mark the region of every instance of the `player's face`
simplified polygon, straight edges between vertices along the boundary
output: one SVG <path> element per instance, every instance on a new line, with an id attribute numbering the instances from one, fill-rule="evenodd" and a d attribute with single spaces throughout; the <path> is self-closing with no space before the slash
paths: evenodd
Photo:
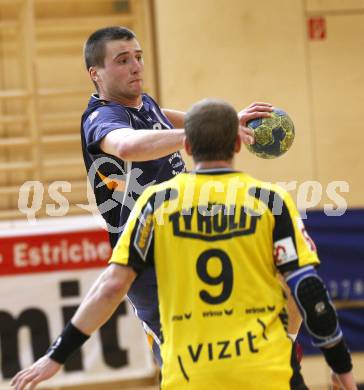
<path id="1" fill-rule="evenodd" d="M 137 40 L 133 39 L 128 41 L 122 40 L 112 41 L 106 42 L 105 51 L 104 67 L 97 69 L 99 90 L 101 96 L 111 100 L 115 100 L 127 103 L 139 102 L 143 88 L 143 80 L 144 66 L 141 48 Z"/>

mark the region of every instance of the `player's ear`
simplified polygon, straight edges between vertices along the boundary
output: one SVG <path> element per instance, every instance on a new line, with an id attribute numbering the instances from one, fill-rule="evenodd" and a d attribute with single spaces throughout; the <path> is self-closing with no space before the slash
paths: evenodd
<path id="1" fill-rule="evenodd" d="M 187 154 L 187 155 L 192 156 L 192 149 L 190 144 L 186 137 L 187 136 L 184 136 L 183 141 L 184 148 Z"/>
<path id="2" fill-rule="evenodd" d="M 235 153 L 239 153 L 241 149 L 241 145 L 242 143 L 239 133 L 238 133 L 236 138 L 234 151 Z"/>
<path id="3" fill-rule="evenodd" d="M 98 76 L 97 69 L 93 66 L 92 65 L 89 69 L 89 73 L 91 78 L 94 82 L 97 82 L 98 80 Z"/>

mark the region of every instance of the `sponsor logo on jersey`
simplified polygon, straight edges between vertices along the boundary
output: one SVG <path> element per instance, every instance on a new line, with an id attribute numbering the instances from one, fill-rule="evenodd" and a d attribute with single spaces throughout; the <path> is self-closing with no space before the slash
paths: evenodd
<path id="1" fill-rule="evenodd" d="M 234 310 L 232 309 L 225 309 L 223 310 L 214 310 L 204 311 L 202 314 L 203 317 L 220 317 L 224 315 L 231 316 L 234 312 Z"/>
<path id="2" fill-rule="evenodd" d="M 194 345 L 191 344 L 187 346 L 188 354 L 193 363 L 197 363 L 202 360 L 208 361 L 228 359 L 233 357 L 237 357 L 243 355 L 243 349 L 247 349 L 251 353 L 258 353 L 259 351 L 255 343 L 255 339 L 259 336 L 251 331 L 247 331 L 244 337 L 241 337 L 234 340 L 221 340 L 213 342 L 209 342 L 201 343 Z"/>
<path id="3" fill-rule="evenodd" d="M 316 252 L 317 251 L 316 246 L 314 242 L 309 235 L 307 231 L 301 218 L 298 217 L 296 220 L 297 225 L 303 236 L 305 240 L 305 242 L 310 251 Z"/>
<path id="4" fill-rule="evenodd" d="M 153 212 L 152 208 L 149 203 L 143 212 L 137 231 L 134 241 L 134 246 L 144 261 L 145 261 L 152 239 L 154 226 L 153 225 Z"/>
<path id="5" fill-rule="evenodd" d="M 286 238 L 279 240 L 274 243 L 274 257 L 277 265 L 281 265 L 297 260 L 298 258 L 294 243 L 293 242 L 292 237 L 286 237 Z"/>
<path id="6" fill-rule="evenodd" d="M 172 173 L 174 176 L 182 172 L 186 172 L 186 168 L 181 156 L 179 152 L 175 152 L 170 156 L 168 160 L 170 164 L 172 167 Z"/>
<path id="7" fill-rule="evenodd" d="M 232 237 L 254 234 L 256 230 L 257 222 L 262 216 L 252 210 L 243 206 L 237 207 L 234 205 L 227 206 L 223 204 L 210 204 L 206 206 L 193 207 L 187 210 L 178 211 L 170 215 L 169 218 L 173 225 L 173 232 L 175 236 L 185 237 L 199 239 L 207 241 L 214 241 L 228 239 Z"/>
<path id="8" fill-rule="evenodd" d="M 190 311 L 189 313 L 185 313 L 180 315 L 173 315 L 172 317 L 172 321 L 182 321 L 183 319 L 190 320 L 192 318 L 192 314 Z"/>
<path id="9" fill-rule="evenodd" d="M 91 124 L 93 120 L 99 115 L 99 111 L 95 110 L 97 111 L 92 112 L 89 116 L 88 118 Z"/>

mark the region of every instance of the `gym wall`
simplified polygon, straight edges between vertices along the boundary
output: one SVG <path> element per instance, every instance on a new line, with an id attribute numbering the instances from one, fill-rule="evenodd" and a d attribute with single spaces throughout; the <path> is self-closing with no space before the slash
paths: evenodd
<path id="1" fill-rule="evenodd" d="M 237 167 L 267 181 L 297 181 L 297 188 L 305 181 L 318 181 L 322 186 L 323 195 L 320 200 L 309 203 L 314 207 L 321 207 L 327 203 L 334 203 L 326 193 L 330 182 L 343 181 L 348 183 L 350 190 L 346 193 L 346 184 L 336 188 L 349 207 L 364 207 L 362 177 L 364 158 L 361 152 L 364 136 L 361 121 L 362 92 L 364 87 L 364 56 L 361 50 L 364 38 L 364 1 L 274 0 L 263 0 L 256 2 L 236 0 L 184 0 L 155 0 L 160 88 L 160 97 L 164 106 L 185 110 L 194 102 L 205 97 L 216 97 L 226 99 L 239 110 L 254 101 L 267 101 L 287 111 L 294 120 L 297 132 L 293 147 L 287 154 L 276 160 L 262 160 L 243 150 L 236 160 Z M 307 188 L 301 188 L 301 192 L 311 188 L 309 184 Z"/>

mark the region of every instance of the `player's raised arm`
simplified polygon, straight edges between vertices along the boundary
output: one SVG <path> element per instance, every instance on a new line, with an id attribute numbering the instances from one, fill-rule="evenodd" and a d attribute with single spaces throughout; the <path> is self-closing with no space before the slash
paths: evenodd
<path id="1" fill-rule="evenodd" d="M 270 112 L 272 112 L 273 108 L 272 104 L 263 102 L 254 102 L 247 107 L 241 110 L 238 115 L 240 123 L 240 133 L 241 139 L 244 144 L 250 144 L 254 143 L 253 131 L 247 127 L 247 122 L 252 119 L 268 117 L 270 116 Z M 175 110 L 167 109 L 162 109 L 164 115 L 166 115 L 169 120 L 175 128 L 183 128 L 184 124 L 185 112 Z"/>
<path id="2" fill-rule="evenodd" d="M 179 150 L 183 147 L 184 129 L 160 130 L 136 130 L 128 128 L 114 130 L 107 134 L 100 143 L 101 150 L 105 153 L 113 155 L 125 161 L 146 161 L 155 159 L 166 156 Z"/>
<path id="3" fill-rule="evenodd" d="M 103 152 L 120 158 L 125 161 L 145 161 L 160 158 L 183 148 L 184 124 L 185 112 L 169 109 L 162 109 L 163 113 L 176 129 L 166 131 L 164 130 L 136 130 L 128 128 L 116 129 L 106 135 L 100 143 L 100 147 Z M 243 143 L 248 144 L 254 143 L 253 133 L 246 125 L 247 121 L 260 117 L 268 117 L 273 108 L 271 104 L 260 102 L 255 102 L 239 112 L 240 128 L 240 134 Z"/>
<path id="4" fill-rule="evenodd" d="M 185 112 L 171 109 L 167 109 L 163 108 L 162 110 L 163 114 L 167 117 L 174 127 L 175 128 L 179 129 L 184 128 L 184 126 Z"/>

